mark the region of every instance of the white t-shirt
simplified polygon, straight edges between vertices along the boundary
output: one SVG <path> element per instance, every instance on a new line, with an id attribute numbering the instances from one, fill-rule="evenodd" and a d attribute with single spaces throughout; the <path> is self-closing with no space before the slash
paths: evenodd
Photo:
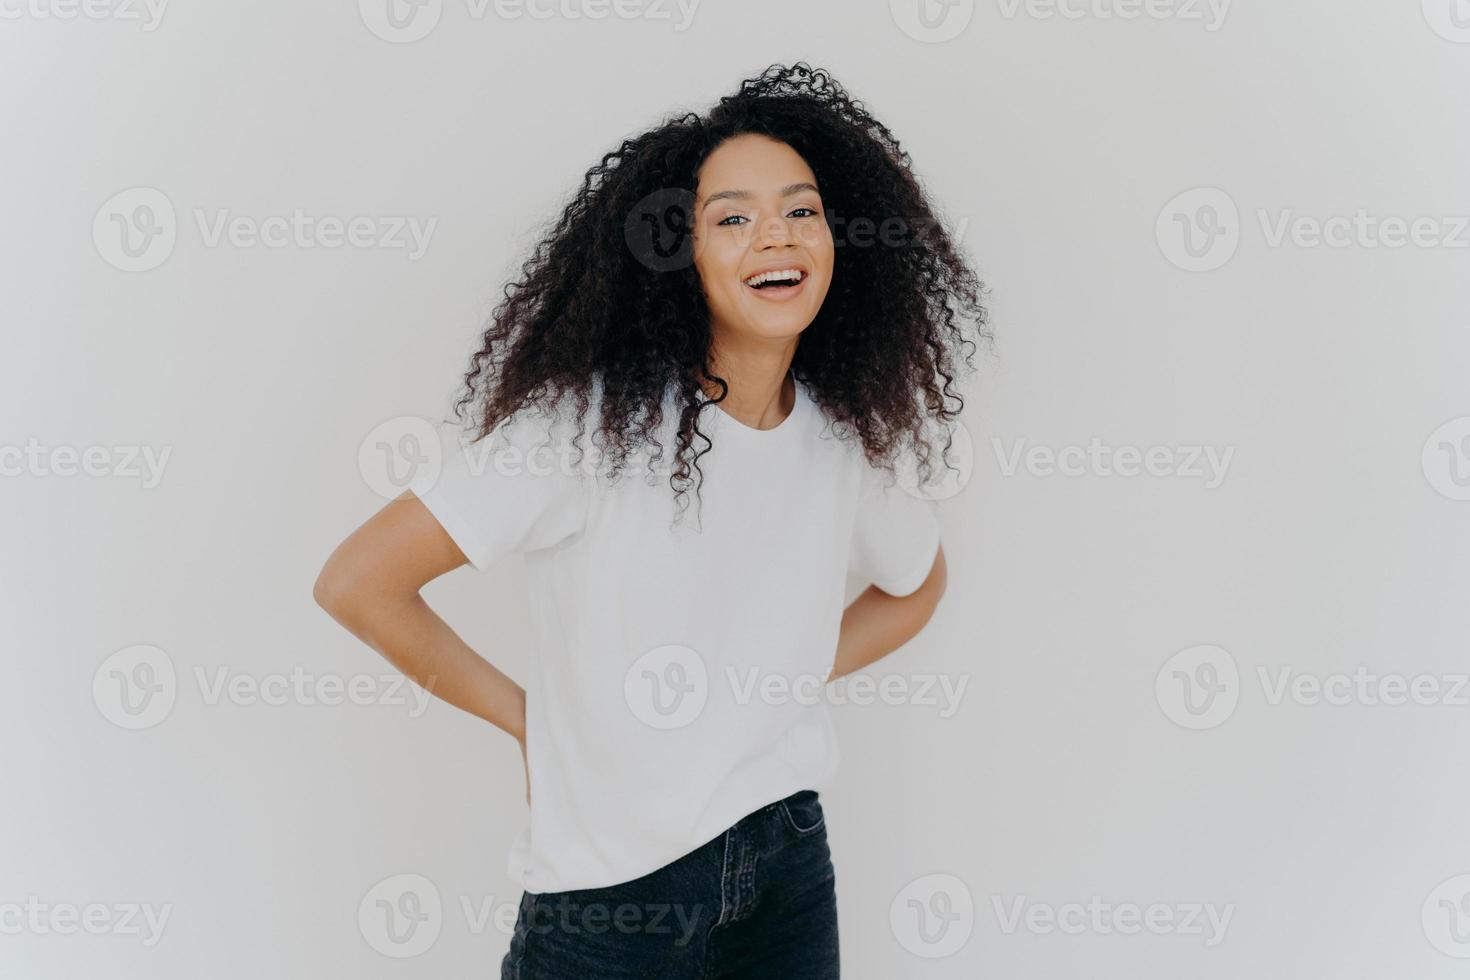
<path id="1" fill-rule="evenodd" d="M 800 382 L 794 409 L 774 429 L 751 429 L 711 403 L 699 418 L 714 447 L 700 458 L 702 507 L 691 488 L 679 523 L 668 478 L 678 414 L 670 388 L 661 431 L 665 459 L 652 465 L 647 450 L 613 483 L 596 464 L 597 386 L 581 433 L 588 459 L 577 465 L 570 408 L 521 411 L 487 438 L 448 456 L 436 481 L 412 488 L 477 569 L 515 552 L 526 557 L 534 641 L 526 684 L 530 815 L 509 853 L 508 872 L 526 891 L 537 893 L 614 885 L 642 876 L 702 846 L 748 813 L 802 789 L 824 790 L 836 771 L 838 750 L 823 690 L 834 659 L 849 569 L 892 595 L 909 595 L 927 578 L 940 541 L 934 502 L 907 493 L 889 474 L 867 463 L 856 440 L 839 439 Z"/>

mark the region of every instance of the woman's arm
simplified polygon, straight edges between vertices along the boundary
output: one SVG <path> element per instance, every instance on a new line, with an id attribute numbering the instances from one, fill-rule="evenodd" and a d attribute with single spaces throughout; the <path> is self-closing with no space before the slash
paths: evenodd
<path id="1" fill-rule="evenodd" d="M 520 686 L 472 650 L 424 601 L 419 590 L 432 580 L 466 563 L 466 558 L 428 509 L 409 491 L 390 502 L 344 540 L 329 557 L 315 582 L 314 599 L 336 620 L 426 690 L 449 703 L 487 721 L 517 738 L 525 755 L 525 692 Z"/>
<path id="2" fill-rule="evenodd" d="M 947 573 L 943 550 L 940 545 L 928 576 L 918 589 L 906 596 L 895 597 L 871 585 L 846 608 L 841 622 L 835 662 L 828 682 L 865 667 L 901 646 L 918 633 L 929 620 L 945 590 Z"/>

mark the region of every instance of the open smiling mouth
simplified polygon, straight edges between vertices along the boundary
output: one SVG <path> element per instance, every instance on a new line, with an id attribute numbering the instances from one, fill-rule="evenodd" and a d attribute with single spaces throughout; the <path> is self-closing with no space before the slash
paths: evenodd
<path id="1" fill-rule="evenodd" d="M 794 266 L 788 268 L 772 270 L 754 275 L 744 280 L 744 285 L 762 299 L 773 300 L 787 299 L 801 292 L 809 274 L 803 269 Z"/>

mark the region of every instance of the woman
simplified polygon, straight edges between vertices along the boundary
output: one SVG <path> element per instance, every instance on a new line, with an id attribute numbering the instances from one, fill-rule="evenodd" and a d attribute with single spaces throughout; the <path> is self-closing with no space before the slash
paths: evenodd
<path id="1" fill-rule="evenodd" d="M 525 890 L 503 977 L 837 977 L 838 958 L 834 876 L 818 792 L 832 781 L 838 754 L 821 687 L 892 652 L 925 626 L 946 586 L 934 504 L 895 485 L 895 461 L 905 452 L 923 481 L 935 470 L 926 431 L 950 423 L 964 404 L 951 385 L 985 327 L 980 284 L 935 218 L 896 139 L 823 71 L 772 66 L 705 114 L 673 118 L 603 157 L 496 308 L 457 405 L 477 437 L 428 481 L 384 507 L 336 549 L 318 579 L 316 598 L 340 622 L 434 694 L 515 736 L 524 755 L 529 822 L 512 847 L 508 870 Z M 535 640 L 525 691 L 472 650 L 419 597 L 424 584 L 468 562 L 480 569 L 515 551 L 527 559 Z M 873 584 L 843 609 L 845 575 L 850 569 Z"/>

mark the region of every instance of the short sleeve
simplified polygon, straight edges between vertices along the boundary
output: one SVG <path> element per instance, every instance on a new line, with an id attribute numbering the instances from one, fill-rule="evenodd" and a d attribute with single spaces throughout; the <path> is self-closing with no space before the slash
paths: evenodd
<path id="1" fill-rule="evenodd" d="M 852 537 L 850 566 L 853 571 L 885 592 L 900 597 L 915 592 L 928 576 L 941 542 L 936 502 L 907 492 L 889 473 L 868 467 L 864 474 Z"/>
<path id="2" fill-rule="evenodd" d="M 529 552 L 553 546 L 583 530 L 589 509 L 592 481 L 573 441 L 567 419 L 530 406 L 505 419 L 488 437 L 472 442 L 447 441 L 439 474 L 425 472 L 409 486 L 477 570 L 483 570 L 508 554 Z"/>

